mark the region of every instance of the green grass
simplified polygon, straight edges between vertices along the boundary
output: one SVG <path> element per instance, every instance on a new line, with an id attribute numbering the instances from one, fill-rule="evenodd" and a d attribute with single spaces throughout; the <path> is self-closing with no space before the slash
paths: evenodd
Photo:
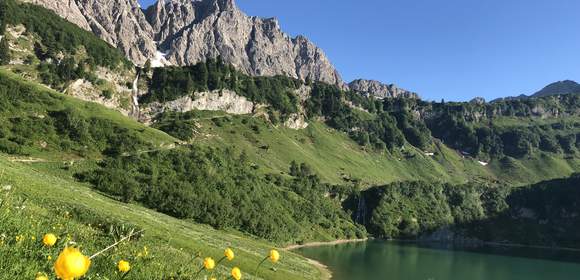
<path id="1" fill-rule="evenodd" d="M 144 236 L 128 243 L 94 260 L 88 279 L 114 279 L 114 264 L 121 259 L 127 259 L 132 262 L 134 270 L 127 279 L 169 279 L 169 275 L 177 276 L 181 270 L 182 279 L 190 279 L 201 265 L 201 260 L 192 260 L 191 256 L 199 252 L 204 256 L 211 256 L 217 259 L 221 257 L 225 248 L 230 247 L 236 251 L 236 260 L 219 267 L 218 272 L 224 278 L 233 265 L 239 266 L 245 274 L 244 279 L 320 279 L 322 273 L 293 252 L 282 252 L 282 261 L 275 266 L 276 271 L 270 270 L 271 265 L 265 265 L 260 274 L 262 278 L 250 276 L 257 264 L 274 245 L 236 232 L 217 231 L 209 227 L 175 219 L 135 205 L 120 203 L 94 191 L 89 187 L 70 180 L 46 173 L 28 164 L 10 162 L 6 156 L 0 155 L 0 187 L 9 185 L 13 188 L 8 192 L 0 190 L 3 201 L 9 196 L 11 201 L 0 208 L 1 234 L 6 236 L 0 249 L 0 268 L 3 277 L 14 279 L 31 279 L 39 272 L 50 273 L 51 262 L 46 259 L 49 254 L 55 259 L 59 250 L 64 246 L 63 241 L 58 244 L 59 248 L 49 249 L 40 246 L 39 240 L 45 232 L 53 232 L 63 239 L 68 236 L 80 246 L 85 254 L 90 255 L 114 241 L 116 235 L 109 233 L 109 228 L 130 228 L 145 229 Z M 143 246 L 147 246 L 151 255 L 147 258 L 137 258 L 138 251 L 142 251 Z M 15 236 L 23 235 L 26 241 L 16 242 Z M 34 236 L 36 241 L 30 240 Z"/>
<path id="2" fill-rule="evenodd" d="M 279 126 L 275 127 L 260 118 L 249 116 L 230 116 L 221 112 L 197 112 L 197 120 L 198 128 L 192 141 L 213 146 L 232 146 L 241 151 L 245 151 L 253 162 L 265 173 L 287 173 L 290 161 L 307 162 L 323 180 L 333 183 L 342 183 L 345 179 L 360 178 L 364 185 L 378 185 L 398 181 L 418 180 L 447 182 L 460 184 L 475 180 L 480 181 L 503 181 L 519 185 L 568 176 L 580 169 L 577 155 L 567 160 L 560 154 L 537 153 L 534 157 L 515 160 L 518 164 L 509 170 L 502 167 L 499 160 L 492 160 L 489 166 L 483 166 L 474 158 L 464 157 L 457 151 L 437 142 L 429 152 L 435 152 L 433 157 L 411 146 L 405 146 L 406 151 L 396 151 L 392 153 L 379 153 L 370 148 L 361 147 L 345 134 L 332 129 L 319 122 L 310 123 L 309 127 L 303 130 L 295 130 Z M 549 164 L 543 164 L 543 159 L 548 160 Z M 221 120 L 216 126 L 216 118 Z"/>
<path id="3" fill-rule="evenodd" d="M 0 69 L 0 78 L 5 79 L 6 83 L 12 83 L 21 85 L 21 88 L 29 89 L 27 94 L 32 95 L 39 95 L 35 100 L 33 97 L 21 98 L 17 93 L 11 92 L 9 97 L 14 100 L 18 100 L 18 107 L 10 108 L 4 108 L 0 113 L 0 123 L 14 117 L 28 118 L 39 116 L 46 116 L 48 112 L 64 110 L 66 108 L 74 108 L 78 118 L 87 120 L 93 118 L 102 120 L 110 124 L 127 129 L 130 133 L 134 133 L 140 141 L 154 147 L 165 148 L 169 147 L 174 144 L 178 140 L 161 131 L 147 127 L 140 123 L 123 115 L 116 110 L 108 109 L 103 106 L 96 103 L 88 102 L 73 98 L 49 89 L 34 82 L 30 82 L 6 69 Z M 63 153 L 59 148 L 55 147 L 42 148 L 37 146 L 26 149 L 30 156 L 46 158 L 61 158 L 71 156 L 70 154 Z"/>

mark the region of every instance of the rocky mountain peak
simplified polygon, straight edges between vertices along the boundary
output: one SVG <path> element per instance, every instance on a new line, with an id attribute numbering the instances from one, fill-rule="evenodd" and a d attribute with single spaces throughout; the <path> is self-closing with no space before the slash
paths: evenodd
<path id="1" fill-rule="evenodd" d="M 392 84 L 388 85 L 375 80 L 358 79 L 353 81 L 349 84 L 349 88 L 354 91 L 366 96 L 370 96 L 374 97 L 378 99 L 393 98 L 403 97 L 404 98 L 419 98 L 418 94 L 407 90 L 398 88 L 396 85 Z"/>

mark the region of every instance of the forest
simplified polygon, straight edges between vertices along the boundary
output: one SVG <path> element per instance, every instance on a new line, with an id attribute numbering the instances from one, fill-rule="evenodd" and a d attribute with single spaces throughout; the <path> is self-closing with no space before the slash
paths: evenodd
<path id="1" fill-rule="evenodd" d="M 522 187 L 516 187 L 475 183 L 460 185 L 426 182 L 401 182 L 368 189 L 361 193 L 359 197 L 352 197 L 351 200 L 366 199 L 366 208 L 357 210 L 366 212 L 364 219 L 360 221 L 372 235 L 385 238 L 406 239 L 431 239 L 430 234 L 441 229 L 447 229 L 455 233 L 459 242 L 468 239 L 493 242 L 499 241 L 527 245 L 540 245 L 579 248 L 580 234 L 576 229 L 580 227 L 578 204 L 580 200 L 580 174 L 575 174 L 569 178 L 550 180 Z"/>

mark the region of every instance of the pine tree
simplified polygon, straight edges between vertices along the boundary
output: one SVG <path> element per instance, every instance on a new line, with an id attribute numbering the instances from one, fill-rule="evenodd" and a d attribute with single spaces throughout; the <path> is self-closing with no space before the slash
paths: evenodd
<path id="1" fill-rule="evenodd" d="M 144 66 L 143 70 L 145 74 L 146 74 L 150 73 L 151 69 L 151 60 L 149 59 L 148 58 Z"/>
<path id="2" fill-rule="evenodd" d="M 290 165 L 290 175 L 293 176 L 298 176 L 300 172 L 300 168 L 296 161 L 293 160 Z"/>
<path id="3" fill-rule="evenodd" d="M 8 43 L 8 41 L 5 37 L 0 40 L 0 65 L 7 65 L 10 61 L 10 51 Z"/>
<path id="4" fill-rule="evenodd" d="M 6 24 L 6 14 L 7 6 L 6 1 L 2 1 L 0 4 L 0 36 L 4 35 L 5 34 Z"/>

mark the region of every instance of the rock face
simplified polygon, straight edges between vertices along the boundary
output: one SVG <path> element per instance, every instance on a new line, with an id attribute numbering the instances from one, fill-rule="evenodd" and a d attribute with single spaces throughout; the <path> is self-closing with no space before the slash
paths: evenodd
<path id="1" fill-rule="evenodd" d="M 413 92 L 398 88 L 396 85 L 392 84 L 390 85 L 384 84 L 378 81 L 370 80 L 359 79 L 354 81 L 349 84 L 350 89 L 366 96 L 372 96 L 378 99 L 393 98 L 401 97 L 408 98 L 412 98 L 419 99 L 418 94 Z"/>
<path id="2" fill-rule="evenodd" d="M 157 115 L 167 111 L 186 112 L 194 110 L 223 111 L 232 114 L 236 114 L 240 115 L 253 113 L 257 106 L 246 98 L 238 95 L 234 92 L 229 90 L 217 90 L 209 92 L 195 92 L 193 98 L 190 96 L 185 96 L 173 101 L 162 103 L 154 102 L 142 110 L 141 121 L 148 123 Z"/>
<path id="3" fill-rule="evenodd" d="M 153 59 L 158 50 L 164 53 L 171 64 L 178 65 L 190 65 L 220 56 L 224 62 L 229 63 L 249 75 L 284 75 L 304 80 L 320 81 L 345 87 L 340 76 L 321 49 L 301 35 L 293 39 L 282 31 L 276 19 L 265 19 L 248 16 L 238 9 L 233 0 L 161 0 L 143 12 L 136 0 L 27 0 L 46 7 L 72 22 L 88 30 L 92 30 L 98 36 L 121 50 L 135 63 L 141 65 L 148 59 Z"/>
<path id="4" fill-rule="evenodd" d="M 156 46 L 153 40 L 153 31 L 136 0 L 76 0 L 78 7 L 91 27 L 92 31 L 101 38 L 119 49 L 126 54 L 127 57 L 135 63 L 140 65 L 144 64 L 146 60 L 155 56 L 156 52 Z"/>
<path id="5" fill-rule="evenodd" d="M 53 0 L 22 0 L 22 2 L 26 2 L 42 6 L 58 14 L 65 19 L 86 30 L 91 31 L 91 28 L 89 24 L 86 20 L 84 16 L 74 0 L 61 0 L 57 1 Z"/>
<path id="6" fill-rule="evenodd" d="M 124 52 L 128 58 L 137 64 L 142 65 L 149 58 L 153 57 L 156 52 L 156 48 L 153 38 L 153 31 L 136 0 L 22 0 L 24 1 L 43 6 L 82 28 L 91 31 L 104 40 Z"/>
<path id="7" fill-rule="evenodd" d="M 167 54 L 167 59 L 177 65 L 189 65 L 220 56 L 223 60 L 250 75 L 258 75 L 271 76 L 280 74 L 304 80 L 309 79 L 338 85 L 342 85 L 342 81 L 339 75 L 323 52 L 312 43 L 302 36 L 291 38 L 281 30 L 277 20 L 272 18 L 266 19 L 248 16 L 238 9 L 233 0 L 202 0 L 198 1 L 182 0 L 167 0 L 158 2 L 146 11 L 147 17 L 153 28 L 163 52 Z"/>

